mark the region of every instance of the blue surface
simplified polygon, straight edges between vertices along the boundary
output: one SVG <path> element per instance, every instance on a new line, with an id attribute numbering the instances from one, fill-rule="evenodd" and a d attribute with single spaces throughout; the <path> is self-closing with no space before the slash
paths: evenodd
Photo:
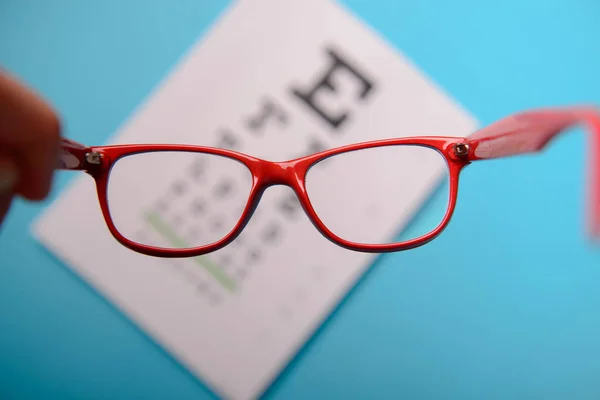
<path id="1" fill-rule="evenodd" d="M 562 137 L 544 155 L 478 163 L 464 170 L 455 218 L 443 235 L 426 247 L 383 257 L 269 390 L 266 398 L 292 398 L 529 399 L 600 398 L 600 250 L 587 243 L 584 224 L 585 138 L 581 130 Z M 530 107 L 585 102 L 600 104 L 600 28 L 597 23 L 600 5 L 596 0 L 542 0 L 491 2 L 459 0 L 453 2 L 348 0 L 346 4 L 405 53 L 472 112 L 484 125 L 511 112 Z M 45 204 L 17 203 L 0 233 L 0 398 L 211 398 L 210 392 L 111 306 L 38 246 L 29 233 L 30 223 Z M 19 75 L 49 98 L 63 114 L 68 135 L 89 143 L 103 143 L 202 32 L 206 31 L 225 8 L 227 1 L 82 1 L 0 0 L 0 64 Z M 73 175 L 60 174 L 53 198 Z"/>

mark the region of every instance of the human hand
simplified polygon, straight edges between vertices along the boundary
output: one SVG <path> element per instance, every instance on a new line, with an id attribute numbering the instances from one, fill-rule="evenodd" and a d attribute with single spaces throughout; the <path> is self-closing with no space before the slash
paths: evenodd
<path id="1" fill-rule="evenodd" d="M 6 215 L 15 196 L 21 196 L 26 199 L 34 201 L 39 201 L 44 199 L 50 191 L 54 170 L 57 164 L 60 134 L 60 123 L 57 114 L 45 101 L 6 72 L 0 69 L 0 225 L 4 220 Z"/>

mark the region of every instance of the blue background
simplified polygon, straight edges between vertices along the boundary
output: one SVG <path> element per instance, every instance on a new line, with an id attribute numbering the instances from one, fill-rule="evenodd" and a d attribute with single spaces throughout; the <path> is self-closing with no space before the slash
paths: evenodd
<path id="1" fill-rule="evenodd" d="M 356 398 L 467 399 L 600 398 L 600 252 L 585 237 L 585 184 L 586 138 L 581 130 L 561 137 L 544 154 L 479 163 L 466 169 L 462 177 L 459 201 L 453 221 L 443 235 L 426 247 L 383 257 L 266 393 L 267 398 Z M 406 54 L 485 124 L 512 112 L 530 107 L 600 101 L 600 27 L 597 23 L 600 7 L 598 0 L 396 1 L 349 0 L 344 3 Z M 4 398 L 211 398 L 211 392 L 77 277 L 45 252 L 30 236 L 30 224 L 45 204 L 18 202 L 0 232 L 0 396 Z M 25 80 L 53 102 L 63 115 L 68 136 L 89 143 L 102 143 L 176 63 L 178 58 L 225 11 L 227 1 L 160 1 L 0 0 L 0 64 Z M 73 175 L 59 174 L 53 198 Z"/>

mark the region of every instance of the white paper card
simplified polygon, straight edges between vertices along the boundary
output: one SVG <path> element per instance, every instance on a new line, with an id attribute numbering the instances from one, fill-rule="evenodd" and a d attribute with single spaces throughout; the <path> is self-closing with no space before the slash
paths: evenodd
<path id="1" fill-rule="evenodd" d="M 318 150 L 366 140 L 418 135 L 467 136 L 476 126 L 476 121 L 399 53 L 334 1 L 306 1 L 248 0 L 235 3 L 209 33 L 192 48 L 176 68 L 111 139 L 109 143 L 179 143 L 227 147 L 268 160 L 283 161 Z M 107 297 L 219 395 L 233 399 L 252 399 L 261 394 L 372 262 L 375 255 L 343 250 L 320 236 L 294 200 L 293 190 L 282 186 L 268 188 L 256 213 L 240 238 L 223 249 L 202 258 L 167 260 L 140 255 L 121 246 L 110 234 L 101 215 L 93 179 L 82 173 L 38 221 L 34 232 L 42 243 Z M 113 193 L 127 193 L 131 201 L 123 201 L 118 229 L 132 233 L 134 240 L 148 240 L 164 245 L 175 240 L 191 242 L 228 226 L 239 210 L 224 198 L 243 199 L 241 177 L 211 163 L 194 168 L 179 157 L 166 163 L 132 167 L 114 181 Z M 438 163 L 382 157 L 366 159 L 366 163 L 335 172 L 340 180 L 368 181 L 372 187 L 388 187 L 381 197 L 361 190 L 353 193 L 324 186 L 315 189 L 330 196 L 329 206 L 354 224 L 356 232 L 368 229 L 378 240 L 389 241 L 422 203 L 442 171 Z M 414 190 L 409 195 L 392 184 L 397 178 L 409 183 Z M 391 165 L 384 175 L 375 166 Z M 376 215 L 360 211 L 377 209 Z"/>

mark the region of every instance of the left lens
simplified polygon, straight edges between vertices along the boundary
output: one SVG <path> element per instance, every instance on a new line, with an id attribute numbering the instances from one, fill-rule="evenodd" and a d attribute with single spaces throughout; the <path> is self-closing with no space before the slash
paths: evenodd
<path id="1" fill-rule="evenodd" d="M 126 238 L 143 245 L 148 245 L 168 249 L 183 249 L 204 246 L 219 241 L 229 234 L 238 222 L 247 203 L 252 185 L 252 175 L 244 163 L 231 158 L 207 153 L 183 151 L 156 151 L 134 154 L 118 159 L 111 170 L 108 182 L 107 198 L 110 215 L 117 230 Z"/>

